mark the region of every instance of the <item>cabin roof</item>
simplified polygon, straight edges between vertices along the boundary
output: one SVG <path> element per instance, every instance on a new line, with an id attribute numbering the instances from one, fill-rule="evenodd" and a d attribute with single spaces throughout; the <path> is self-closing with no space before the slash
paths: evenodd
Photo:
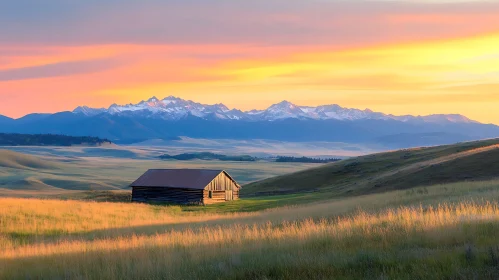
<path id="1" fill-rule="evenodd" d="M 172 188 L 195 189 L 203 189 L 221 173 L 225 173 L 230 178 L 237 184 L 224 170 L 191 169 L 151 169 L 146 172 L 134 182 L 131 185 L 131 187 L 165 187 Z"/>

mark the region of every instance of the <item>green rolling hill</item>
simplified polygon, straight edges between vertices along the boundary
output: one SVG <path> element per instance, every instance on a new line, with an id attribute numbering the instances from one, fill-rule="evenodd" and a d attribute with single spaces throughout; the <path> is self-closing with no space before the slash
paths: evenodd
<path id="1" fill-rule="evenodd" d="M 422 148 L 407 149 L 358 157 L 291 174 L 276 177 L 245 185 L 241 194 L 247 197 L 311 192 L 328 193 L 327 197 L 358 195 L 419 187 L 464 181 L 478 181 L 499 178 L 499 138 L 480 141 L 470 142 L 441 146 Z"/>

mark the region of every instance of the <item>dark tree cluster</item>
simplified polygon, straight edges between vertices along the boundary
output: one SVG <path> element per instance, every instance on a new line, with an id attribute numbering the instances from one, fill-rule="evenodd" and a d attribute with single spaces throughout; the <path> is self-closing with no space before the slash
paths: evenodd
<path id="1" fill-rule="evenodd" d="M 164 154 L 158 158 L 166 160 L 168 159 L 183 160 L 193 160 L 197 159 L 204 160 L 209 160 L 232 161 L 256 161 L 257 158 L 246 155 L 235 155 L 233 156 L 223 155 L 207 152 L 202 152 L 198 153 L 185 153 L 177 155 L 172 155 Z"/>
<path id="2" fill-rule="evenodd" d="M 328 163 L 340 161 L 342 159 L 336 158 L 330 158 L 322 159 L 318 158 L 302 157 L 278 156 L 280 157 L 277 157 L 276 162 L 288 162 L 307 163 Z"/>
<path id="3" fill-rule="evenodd" d="M 102 139 L 97 137 L 81 136 L 56 135 L 54 134 L 20 134 L 0 133 L 0 146 L 67 146 L 80 145 L 99 146 L 105 144 L 111 144 L 112 142 L 107 139 Z"/>

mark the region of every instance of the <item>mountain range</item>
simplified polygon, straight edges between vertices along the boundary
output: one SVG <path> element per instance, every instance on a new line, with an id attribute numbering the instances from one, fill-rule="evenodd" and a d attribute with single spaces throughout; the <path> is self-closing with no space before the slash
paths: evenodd
<path id="1" fill-rule="evenodd" d="M 93 136 L 107 138 L 118 143 L 130 143 L 153 139 L 174 139 L 180 136 L 213 139 L 236 139 L 240 140 L 263 139 L 286 141 L 322 141 L 376 144 L 391 148 L 397 148 L 443 144 L 486 138 L 499 137 L 499 127 L 491 124 L 483 124 L 458 114 L 447 115 L 443 114 L 426 116 L 396 116 L 373 111 L 345 108 L 338 105 L 326 105 L 314 107 L 306 106 L 299 106 L 287 101 L 275 104 L 264 110 L 243 111 L 229 108 L 223 104 L 207 105 L 171 96 L 161 100 L 154 97 L 136 104 L 119 105 L 114 104 L 107 108 L 93 108 L 81 106 L 70 112 L 61 112 L 53 114 L 31 114 L 15 120 L 0 115 L 0 132 L 15 133 L 42 133 L 63 134 L 75 136 Z"/>
<path id="2" fill-rule="evenodd" d="M 154 97 L 136 104 L 120 105 L 114 104 L 107 108 L 90 108 L 86 106 L 81 106 L 76 108 L 72 113 L 81 114 L 88 116 L 95 116 L 101 114 L 107 114 L 121 116 L 140 117 L 153 118 L 167 120 L 179 120 L 191 116 L 207 119 L 251 121 L 274 121 L 286 119 L 317 120 L 348 120 L 352 121 L 359 120 L 393 120 L 405 122 L 452 123 L 478 123 L 469 119 L 464 116 L 455 114 L 449 115 L 411 116 L 412 115 L 399 116 L 389 115 L 372 111 L 368 109 L 364 110 L 345 108 L 338 105 L 326 105 L 314 107 L 306 106 L 299 106 L 287 101 L 283 101 L 279 103 L 275 104 L 264 110 L 253 110 L 244 112 L 237 109 L 230 109 L 223 104 L 208 105 L 197 103 L 189 100 L 185 100 L 172 96 L 160 100 Z"/>

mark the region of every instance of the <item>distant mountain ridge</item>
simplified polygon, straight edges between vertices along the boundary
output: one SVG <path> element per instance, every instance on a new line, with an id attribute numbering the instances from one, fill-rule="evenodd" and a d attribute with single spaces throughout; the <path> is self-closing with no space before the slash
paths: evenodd
<path id="1" fill-rule="evenodd" d="M 301 106 L 285 101 L 275 104 L 264 110 L 253 110 L 245 112 L 237 109 L 230 109 L 223 104 L 208 105 L 172 96 L 160 100 L 156 96 L 136 104 L 119 105 L 114 104 L 107 108 L 92 108 L 85 106 L 81 106 L 76 108 L 72 113 L 82 114 L 88 116 L 95 116 L 101 114 L 106 114 L 122 116 L 133 116 L 162 119 L 167 120 L 178 120 L 191 116 L 206 119 L 257 121 L 273 121 L 286 119 L 335 120 L 351 120 L 349 121 L 373 119 L 374 120 L 393 120 L 405 122 L 454 123 L 478 123 L 460 114 L 443 114 L 424 116 L 410 116 L 412 115 L 399 116 L 391 115 L 378 112 L 374 112 L 368 109 L 363 110 L 357 109 L 345 108 L 335 104 L 331 105 L 323 105 L 315 107 L 307 106 Z"/>
<path id="2" fill-rule="evenodd" d="M 113 104 L 108 108 L 93 108 L 81 106 L 70 112 L 61 112 L 53 114 L 30 114 L 18 119 L 0 118 L 0 132 L 32 134 L 61 134 L 73 136 L 91 136 L 109 139 L 116 143 L 133 143 L 137 139 L 147 140 L 152 139 L 175 139 L 181 136 L 203 139 L 223 139 L 244 140 L 261 139 L 291 142 L 324 141 L 375 145 L 377 149 L 437 145 L 489 138 L 499 137 L 499 126 L 479 123 L 461 115 L 395 116 L 372 111 L 368 109 L 364 110 L 344 108 L 338 105 L 326 105 L 314 107 L 301 106 L 285 101 L 275 104 L 264 110 L 243 111 L 229 108 L 223 104 L 207 105 L 170 96 L 162 100 L 154 98 L 134 104 L 122 105 Z"/>
<path id="3" fill-rule="evenodd" d="M 14 120 L 10 118 L 2 115 L 0 115 L 0 123 L 5 123 L 13 121 Z"/>

